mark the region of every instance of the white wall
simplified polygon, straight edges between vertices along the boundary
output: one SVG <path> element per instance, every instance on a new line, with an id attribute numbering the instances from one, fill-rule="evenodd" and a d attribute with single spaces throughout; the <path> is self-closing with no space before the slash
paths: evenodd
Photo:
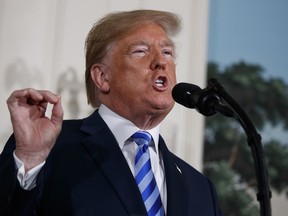
<path id="1" fill-rule="evenodd" d="M 178 48 L 177 71 L 178 81 L 191 82 L 203 87 L 205 84 L 206 46 L 207 30 L 208 0 L 144 0 L 108 0 L 102 1 L 98 0 L 86 0 L 82 1 L 74 0 L 0 0 L 0 76 L 0 107 L 1 122 L 0 133 L 0 151 L 9 136 L 12 132 L 8 110 L 5 101 L 14 89 L 29 87 L 47 89 L 56 92 L 61 92 L 65 114 L 64 119 L 84 117 L 93 110 L 86 103 L 85 89 L 83 82 L 85 66 L 84 51 L 84 44 L 85 38 L 93 23 L 100 17 L 110 11 L 116 11 L 143 8 L 166 10 L 177 13 L 183 18 L 183 30 L 175 40 Z M 200 115 L 177 104 L 162 126 L 162 133 L 172 151 L 200 170 L 202 162 L 203 119 Z"/>

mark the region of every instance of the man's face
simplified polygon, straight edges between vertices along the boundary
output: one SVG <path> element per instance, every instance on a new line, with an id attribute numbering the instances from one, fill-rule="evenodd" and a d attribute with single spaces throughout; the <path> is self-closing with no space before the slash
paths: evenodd
<path id="1" fill-rule="evenodd" d="M 106 63 L 108 73 L 109 87 L 109 101 L 108 106 L 117 113 L 127 118 L 132 118 L 133 114 L 143 115 L 148 114 L 163 114 L 167 115 L 172 108 L 174 104 L 171 94 L 172 89 L 176 83 L 175 68 L 175 52 L 173 44 L 161 27 L 155 24 L 147 24 L 141 26 L 124 37 L 116 41 L 113 45 L 108 56 Z"/>

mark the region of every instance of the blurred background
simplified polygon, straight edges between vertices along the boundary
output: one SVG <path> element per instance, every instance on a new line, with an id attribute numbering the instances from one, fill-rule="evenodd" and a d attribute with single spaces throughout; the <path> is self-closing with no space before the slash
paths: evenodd
<path id="1" fill-rule="evenodd" d="M 209 31 L 207 65 L 208 77 L 216 77 L 226 89 L 246 111 L 262 136 L 262 143 L 266 159 L 272 193 L 272 211 L 274 216 L 287 215 L 288 179 L 288 69 L 288 29 L 285 24 L 288 20 L 288 1 L 283 0 L 269 1 L 233 1 L 223 0 L 217 1 L 211 0 L 209 7 Z M 230 119 L 216 115 L 205 119 L 205 128 L 204 173 L 212 178 L 218 190 L 224 215 L 238 215 L 244 216 L 259 215 L 258 202 L 255 202 L 255 195 L 257 188 L 254 165 L 250 148 L 247 143 L 247 138 L 239 124 Z"/>
<path id="2" fill-rule="evenodd" d="M 174 38 L 177 48 L 177 72 L 178 82 L 190 82 L 205 88 L 208 78 L 215 77 L 246 111 L 261 134 L 263 147 L 265 154 L 271 189 L 273 193 L 271 201 L 273 216 L 287 216 L 288 178 L 288 73 L 288 29 L 285 24 L 288 19 L 288 1 L 284 0 L 267 1 L 191 0 L 180 0 L 176 2 L 172 0 L 108 0 L 104 1 L 96 0 L 25 0 L 0 0 L 0 76 L 0 109 L 1 113 L 0 142 L 0 152 L 12 131 L 8 109 L 5 102 L 13 90 L 21 88 L 32 87 L 38 89 L 48 89 L 61 95 L 66 119 L 85 117 L 93 111 L 87 104 L 84 83 L 85 60 L 84 55 L 84 43 L 86 35 L 94 23 L 105 14 L 112 11 L 121 11 L 141 8 L 172 11 L 180 15 L 183 22 L 183 28 L 180 34 Z M 217 189 L 222 208 L 225 216 L 259 216 L 259 204 L 256 200 L 257 186 L 252 156 L 244 134 L 239 124 L 218 114 L 205 118 L 195 111 L 177 104 L 162 126 L 162 133 L 172 151 L 212 179 Z"/>

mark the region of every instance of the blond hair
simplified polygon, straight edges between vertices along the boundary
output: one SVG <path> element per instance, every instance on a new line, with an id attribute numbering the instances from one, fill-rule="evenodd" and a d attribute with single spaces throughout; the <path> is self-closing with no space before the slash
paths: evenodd
<path id="1" fill-rule="evenodd" d="M 181 27 L 181 23 L 179 17 L 175 14 L 170 12 L 151 10 L 133 10 L 135 11 L 119 12 L 114 12 L 107 15 L 94 24 L 87 36 L 85 44 L 86 56 L 86 63 L 85 78 L 86 90 L 88 102 L 91 106 L 95 108 L 100 105 L 97 95 L 97 88 L 92 79 L 90 71 L 93 65 L 97 63 L 101 63 L 107 55 L 109 46 L 115 41 L 129 32 L 135 28 L 140 26 L 146 23 L 155 23 L 159 25 L 166 32 L 169 37 L 173 36 L 177 34 Z"/>

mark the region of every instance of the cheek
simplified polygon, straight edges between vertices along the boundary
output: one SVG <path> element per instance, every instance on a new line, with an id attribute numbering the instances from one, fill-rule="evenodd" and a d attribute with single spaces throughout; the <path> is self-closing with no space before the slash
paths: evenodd
<path id="1" fill-rule="evenodd" d="M 175 72 L 171 75 L 171 81 L 173 85 L 175 85 L 177 81 L 176 75 Z"/>
<path id="2" fill-rule="evenodd" d="M 172 69 L 169 71 L 172 71 L 168 74 L 171 84 L 174 86 L 176 84 L 177 80 L 175 66 L 171 66 Z"/>
<path id="3" fill-rule="evenodd" d="M 127 98 L 132 96 L 133 95 L 137 94 L 137 93 L 139 90 L 139 79 L 137 79 L 134 75 L 127 73 L 123 72 L 119 72 L 119 75 L 114 76 L 110 85 L 113 90 L 114 94 L 118 95 L 118 97 L 123 97 Z"/>

